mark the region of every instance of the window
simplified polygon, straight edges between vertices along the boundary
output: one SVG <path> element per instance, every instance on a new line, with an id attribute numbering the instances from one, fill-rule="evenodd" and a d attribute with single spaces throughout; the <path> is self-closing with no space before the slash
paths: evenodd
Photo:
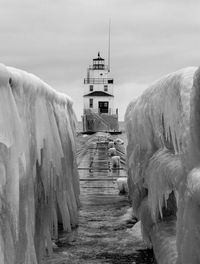
<path id="1" fill-rule="evenodd" d="M 108 91 L 108 85 L 104 85 L 104 91 Z"/>
<path id="2" fill-rule="evenodd" d="M 93 108 L 93 99 L 91 97 L 89 100 L 89 107 L 92 108 Z"/>
<path id="3" fill-rule="evenodd" d="M 93 91 L 93 85 L 90 85 L 89 87 L 90 91 Z"/>
<path id="4" fill-rule="evenodd" d="M 106 102 L 100 101 L 99 104 L 99 113 L 108 113 L 109 106 L 109 102 L 108 101 Z"/>
<path id="5" fill-rule="evenodd" d="M 104 108 L 108 108 L 108 102 L 104 102 Z"/>

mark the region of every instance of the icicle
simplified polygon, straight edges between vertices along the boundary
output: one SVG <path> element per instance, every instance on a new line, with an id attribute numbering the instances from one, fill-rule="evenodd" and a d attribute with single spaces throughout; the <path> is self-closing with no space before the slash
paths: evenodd
<path id="1" fill-rule="evenodd" d="M 152 218 L 154 222 L 159 221 L 159 215 L 163 217 L 163 207 L 167 207 L 167 201 L 171 192 L 177 193 L 181 182 L 184 177 L 184 167 L 182 161 L 182 157 L 188 147 L 188 139 L 190 131 L 188 128 L 190 120 L 190 95 L 193 84 L 193 77 L 197 68 L 193 67 L 184 69 L 168 75 L 152 84 L 143 94 L 140 98 L 130 103 L 127 109 L 125 117 L 128 142 L 127 150 L 129 182 L 129 192 L 134 204 L 134 198 L 137 205 L 135 209 L 141 210 L 142 202 L 145 197 L 145 189 L 148 197 L 148 205 L 150 209 Z M 179 195 L 175 195 L 176 202 Z M 137 188 L 141 192 L 136 192 Z"/>
<path id="2" fill-rule="evenodd" d="M 0 180 L 1 184 L 0 189 L 0 210 L 2 211 L 0 219 L 0 262 L 7 264 L 15 264 L 19 263 L 30 264 L 40 264 L 46 252 L 52 253 L 51 237 L 58 237 L 57 223 L 63 224 L 64 229 L 70 231 L 72 226 L 76 225 L 78 221 L 78 216 L 77 212 L 78 204 L 79 187 L 77 167 L 75 163 L 75 127 L 76 119 L 72 107 L 72 103 L 70 98 L 63 94 L 55 92 L 52 88 L 35 76 L 20 70 L 0 65 Z"/>

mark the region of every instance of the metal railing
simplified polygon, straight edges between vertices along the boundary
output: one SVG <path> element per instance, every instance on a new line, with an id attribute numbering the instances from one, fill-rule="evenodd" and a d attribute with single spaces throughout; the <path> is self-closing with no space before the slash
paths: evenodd
<path id="1" fill-rule="evenodd" d="M 108 113 L 101 113 L 99 109 L 90 108 L 88 109 L 84 109 L 84 114 L 91 114 L 91 112 L 99 115 L 102 114 L 114 115 L 112 114 L 117 115 L 118 115 L 118 109 L 113 109 L 109 108 L 108 111 Z"/>
<path id="2" fill-rule="evenodd" d="M 84 80 L 84 84 L 113 84 L 114 82 L 115 81 L 111 78 L 85 78 Z"/>
<path id="3" fill-rule="evenodd" d="M 109 130 L 110 124 L 99 115 L 97 115 L 99 114 L 95 112 L 94 109 L 84 109 L 87 110 L 87 114 L 89 114 L 93 116 L 97 119 L 101 121 L 101 122 L 105 127 L 108 131 Z M 84 113 L 86 114 L 85 110 Z"/>
<path id="4" fill-rule="evenodd" d="M 107 70 L 108 72 L 109 68 L 107 65 L 101 64 L 94 64 L 92 65 L 91 65 L 87 68 L 90 70 Z"/>

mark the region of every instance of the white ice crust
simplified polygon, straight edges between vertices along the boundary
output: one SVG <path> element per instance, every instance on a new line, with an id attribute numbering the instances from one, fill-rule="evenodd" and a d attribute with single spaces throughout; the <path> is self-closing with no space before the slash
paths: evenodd
<path id="1" fill-rule="evenodd" d="M 138 99 L 131 102 L 128 107 L 125 115 L 126 127 L 128 142 L 127 150 L 128 160 L 128 174 L 129 196 L 131 197 L 135 214 L 141 219 L 144 238 L 151 244 L 152 241 L 154 226 L 159 226 L 160 223 L 166 223 L 168 218 L 163 213 L 170 203 L 168 198 L 173 192 L 176 202 L 177 208 L 176 242 L 177 248 L 177 259 L 167 262 L 167 256 L 165 256 L 165 262 L 160 263 L 178 263 L 184 264 L 189 263 L 200 263 L 200 256 L 199 252 L 200 248 L 199 232 L 200 228 L 200 211 L 199 207 L 200 201 L 200 120 L 200 70 L 196 67 L 189 67 L 165 76 L 151 85 Z M 176 208 L 169 208 L 173 212 Z"/>
<path id="2" fill-rule="evenodd" d="M 0 263 L 9 264 L 39 264 L 45 253 L 51 253 L 52 249 L 52 238 L 57 239 L 58 235 L 58 223 L 63 225 L 64 230 L 70 232 L 72 228 L 76 226 L 78 221 L 78 216 L 77 211 L 79 204 L 79 187 L 78 176 L 75 159 L 75 132 L 76 118 L 72 106 L 72 100 L 66 95 L 57 92 L 44 82 L 37 77 L 24 71 L 2 65 L 0 65 L 0 211 Z"/>

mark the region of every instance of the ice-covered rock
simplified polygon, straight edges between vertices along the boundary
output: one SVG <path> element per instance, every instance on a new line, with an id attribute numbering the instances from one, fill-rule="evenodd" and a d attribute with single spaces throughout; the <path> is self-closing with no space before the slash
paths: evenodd
<path id="1" fill-rule="evenodd" d="M 128 193 L 128 189 L 127 180 L 126 178 L 118 178 L 116 182 L 117 182 L 118 189 L 120 194 L 123 194 Z"/>
<path id="2" fill-rule="evenodd" d="M 112 141 L 111 140 L 108 144 L 108 149 L 113 148 L 114 148 L 114 142 Z"/>
<path id="3" fill-rule="evenodd" d="M 39 264 L 45 253 L 51 253 L 52 249 L 52 243 L 51 238 L 58 239 L 58 223 L 62 226 L 64 230 L 70 232 L 72 228 L 76 226 L 78 222 L 78 215 L 77 211 L 79 204 L 79 183 L 75 157 L 76 148 L 75 143 L 75 129 L 76 119 L 72 107 L 72 102 L 70 98 L 63 94 L 55 92 L 51 87 L 35 76 L 20 70 L 0 65 L 0 211 L 0 263 L 9 264 Z"/>
<path id="4" fill-rule="evenodd" d="M 111 159 L 112 168 L 119 168 L 120 166 L 120 156 L 112 156 Z"/>
<path id="5" fill-rule="evenodd" d="M 114 143 L 119 145 L 123 145 L 124 143 L 124 141 L 122 139 L 118 138 L 114 140 Z"/>
<path id="6" fill-rule="evenodd" d="M 109 148 L 108 151 L 108 155 L 111 156 L 116 156 L 116 148 L 112 147 L 114 148 Z"/>
<path id="7" fill-rule="evenodd" d="M 192 263 L 200 263 L 200 257 L 199 253 L 200 245 L 199 239 L 200 221 L 200 211 L 199 207 L 200 197 L 200 135 L 200 68 L 190 67 L 168 75 L 153 84 L 136 100 L 132 101 L 128 107 L 125 115 L 127 136 L 128 140 L 127 152 L 128 160 L 128 175 L 129 195 L 132 200 L 134 212 L 141 221 L 143 234 L 149 241 L 155 245 L 156 250 L 161 250 L 157 255 L 160 263 L 176 263 L 180 264 Z M 161 240 L 159 240 L 165 228 L 168 233 L 172 232 L 168 237 L 175 236 L 174 232 L 174 228 L 169 228 L 169 225 L 164 223 L 174 223 L 177 215 L 176 236 L 177 253 L 169 254 L 174 251 L 174 240 L 170 243 L 170 239 L 166 239 L 168 249 L 160 247 Z"/>

